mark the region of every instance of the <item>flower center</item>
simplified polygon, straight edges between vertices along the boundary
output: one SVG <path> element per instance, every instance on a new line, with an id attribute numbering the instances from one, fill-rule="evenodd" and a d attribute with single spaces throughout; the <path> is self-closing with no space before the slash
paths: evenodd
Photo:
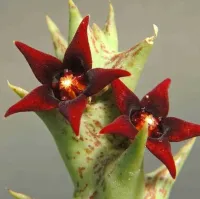
<path id="1" fill-rule="evenodd" d="M 154 117 L 152 114 L 147 112 L 143 110 L 139 110 L 141 111 L 134 112 L 131 116 L 131 121 L 134 126 L 135 126 L 138 131 L 141 130 L 146 121 L 148 124 L 148 131 L 149 137 L 153 138 L 157 138 L 161 137 L 163 133 L 162 126 L 161 122 L 160 122 L 159 118 Z"/>
<path id="2" fill-rule="evenodd" d="M 86 86 L 86 82 L 83 75 L 78 75 L 80 76 L 75 75 L 70 71 L 69 70 L 65 70 L 64 73 L 59 74 L 56 78 L 55 76 L 53 80 L 52 86 L 54 90 L 54 93 L 56 97 L 63 101 L 66 100 L 70 100 L 75 98 L 79 95 L 85 90 Z"/>

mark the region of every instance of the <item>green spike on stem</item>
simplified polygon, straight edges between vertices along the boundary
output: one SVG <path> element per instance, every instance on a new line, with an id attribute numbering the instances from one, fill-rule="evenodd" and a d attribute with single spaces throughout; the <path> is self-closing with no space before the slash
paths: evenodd
<path id="1" fill-rule="evenodd" d="M 131 90 L 135 89 L 141 74 L 143 70 L 144 66 L 154 44 L 154 40 L 157 38 L 158 32 L 158 27 L 155 25 L 153 25 L 154 31 L 154 35 L 145 39 L 130 49 L 128 50 L 114 55 L 106 65 L 105 67 L 110 68 L 120 68 L 129 71 L 132 75 L 123 79 L 123 81 Z"/>
<path id="2" fill-rule="evenodd" d="M 97 24 L 93 23 L 92 29 L 94 36 L 95 40 L 99 41 L 100 42 L 105 45 L 106 45 L 106 49 L 107 48 L 110 46 L 108 45 L 107 44 L 106 38 L 104 34 L 104 33 L 101 29 Z"/>
<path id="3" fill-rule="evenodd" d="M 116 161 L 110 166 L 108 168 L 105 175 L 105 185 L 104 191 L 102 194 L 102 198 L 115 199 L 120 197 L 118 196 L 123 196 L 123 198 L 132 199 L 143 199 L 144 187 L 144 178 L 143 165 L 144 153 L 147 139 L 148 135 L 148 124 L 145 124 L 141 131 L 138 134 L 131 145 L 126 149 Z"/>
<path id="4" fill-rule="evenodd" d="M 46 16 L 46 19 L 48 27 L 49 30 L 51 35 L 54 47 L 56 57 L 62 61 L 66 50 L 67 48 L 67 42 L 62 35 L 60 31 L 56 25 L 49 16 Z"/>
<path id="5" fill-rule="evenodd" d="M 78 27 L 82 19 L 82 17 L 77 7 L 72 0 L 70 0 L 68 1 L 69 9 L 69 22 L 68 37 L 68 43 L 70 43 L 71 42 Z"/>
<path id="6" fill-rule="evenodd" d="M 16 199 L 34 199 L 24 194 L 16 192 L 12 190 L 8 189 L 8 191 L 10 194 L 12 196 Z"/>
<path id="7" fill-rule="evenodd" d="M 115 22 L 114 10 L 112 5 L 110 1 L 109 6 L 109 13 L 106 23 L 104 27 L 104 33 L 107 39 L 108 43 L 112 50 L 117 52 L 118 50 L 118 39 L 117 30 Z"/>
<path id="8" fill-rule="evenodd" d="M 28 92 L 28 91 L 25 90 L 19 87 L 13 85 L 8 81 L 7 81 L 9 88 L 10 88 L 21 98 L 22 98 L 29 93 Z"/>
<path id="9" fill-rule="evenodd" d="M 175 180 L 172 178 L 167 169 L 164 165 L 159 168 L 153 172 L 146 175 L 145 192 L 145 199 L 149 199 L 153 198 L 160 199 L 168 199 L 172 188 L 184 164 L 187 159 L 196 140 L 196 138 L 192 138 L 184 145 L 174 157 L 175 162 L 177 171 L 177 176 Z"/>

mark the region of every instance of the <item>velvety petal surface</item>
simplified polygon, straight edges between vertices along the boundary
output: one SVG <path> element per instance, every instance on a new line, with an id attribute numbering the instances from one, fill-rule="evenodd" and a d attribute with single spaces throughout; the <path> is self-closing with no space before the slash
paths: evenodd
<path id="1" fill-rule="evenodd" d="M 89 70 L 86 74 L 86 76 L 88 80 L 88 86 L 84 92 L 87 96 L 91 96 L 99 92 L 100 91 L 109 84 L 113 81 L 121 77 L 128 76 L 131 74 L 127 71 L 119 69 L 110 69 L 96 68 Z"/>
<path id="2" fill-rule="evenodd" d="M 92 68 L 92 60 L 90 48 L 88 40 L 88 34 L 87 32 L 89 20 L 89 16 L 86 16 L 82 21 L 79 26 L 76 32 L 74 37 L 66 51 L 63 62 L 64 67 L 67 68 L 75 73 L 82 73 Z"/>
<path id="3" fill-rule="evenodd" d="M 111 85 L 112 85 L 112 88 L 116 103 L 121 113 L 124 114 L 129 115 L 130 111 L 135 111 L 140 109 L 140 101 L 136 95 L 127 87 L 126 86 L 123 82 L 118 79 L 114 81 L 113 81 Z"/>
<path id="4" fill-rule="evenodd" d="M 83 112 L 85 108 L 87 103 L 87 99 L 86 96 L 82 95 L 72 100 L 59 102 L 61 103 L 59 105 L 59 110 L 61 113 L 69 122 L 70 123 L 73 130 L 77 136 L 79 135 L 79 131 L 81 118 Z"/>
<path id="5" fill-rule="evenodd" d="M 177 142 L 181 141 L 186 140 L 193 137 L 200 136 L 200 125 L 198 125 L 193 123 L 187 122 L 183 120 L 173 117 L 167 117 L 164 121 L 163 120 L 164 124 L 168 130 L 166 136 L 169 140 L 171 142 Z"/>
<path id="6" fill-rule="evenodd" d="M 148 111 L 152 113 L 154 116 L 159 117 L 166 117 L 168 113 L 169 109 L 169 108 L 168 89 L 171 81 L 168 77 L 168 79 L 166 79 L 155 87 L 154 89 L 145 95 L 141 101 L 141 105 Z"/>
<path id="7" fill-rule="evenodd" d="M 20 112 L 33 111 L 42 111 L 49 110 L 53 109 L 57 107 L 59 102 L 56 98 L 53 97 L 53 93 L 51 89 L 46 85 L 43 85 L 36 88 L 28 94 L 18 102 L 9 108 L 5 115 L 5 117 L 6 117 L 12 114 Z"/>
<path id="8" fill-rule="evenodd" d="M 58 71 L 62 70 L 62 62 L 56 58 L 50 55 L 37 50 L 21 42 L 17 41 L 15 41 L 15 44 L 16 46 L 21 52 L 22 53 L 29 64 L 34 74 L 38 80 L 39 81 L 43 84 L 51 84 L 52 80 L 52 78 Z"/>
<path id="9" fill-rule="evenodd" d="M 129 117 L 125 115 L 121 115 L 111 123 L 105 127 L 100 131 L 100 134 L 116 134 L 124 136 L 129 138 L 130 139 L 134 139 L 138 131 L 136 129 L 131 123 L 129 120 Z"/>
<path id="10" fill-rule="evenodd" d="M 151 153 L 153 153 L 168 169 L 173 179 L 174 178 L 176 177 L 176 169 L 175 164 L 171 151 L 171 147 L 169 141 L 166 139 L 159 139 L 161 140 L 153 139 L 149 138 L 147 142 L 147 147 Z"/>

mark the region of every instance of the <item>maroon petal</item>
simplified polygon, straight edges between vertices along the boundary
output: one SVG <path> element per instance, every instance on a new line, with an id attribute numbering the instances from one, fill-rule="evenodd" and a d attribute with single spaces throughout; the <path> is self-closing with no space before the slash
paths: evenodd
<path id="1" fill-rule="evenodd" d="M 33 111 L 44 111 L 56 108 L 58 105 L 59 101 L 55 98 L 54 99 L 52 91 L 47 85 L 43 85 L 36 88 L 28 94 L 18 102 L 9 108 L 5 115 L 5 117 L 6 117 L 12 114 L 20 112 Z"/>
<path id="2" fill-rule="evenodd" d="M 140 101 L 136 95 L 128 88 L 127 88 L 125 84 L 118 79 L 114 81 L 113 81 L 111 85 L 112 85 L 113 92 L 115 99 L 117 105 L 121 113 L 124 114 L 129 115 L 130 113 L 130 111 L 135 111 L 140 110 Z"/>
<path id="3" fill-rule="evenodd" d="M 200 136 L 200 125 L 195 124 L 193 123 L 187 122 L 183 120 L 173 117 L 168 117 L 163 121 L 167 132 L 166 135 L 170 142 L 177 142 L 181 141 L 186 140 L 193 137 Z"/>
<path id="4" fill-rule="evenodd" d="M 59 106 L 59 110 L 61 113 L 69 122 L 70 123 L 73 130 L 77 136 L 79 135 L 79 131 L 81 118 L 83 112 L 85 108 L 87 103 L 87 99 L 86 96 L 82 95 L 72 100 L 66 101 L 64 101 L 60 102 Z"/>
<path id="5" fill-rule="evenodd" d="M 86 16 L 82 21 L 79 26 L 72 41 L 71 42 L 65 54 L 63 63 L 66 69 L 67 68 L 73 71 L 73 73 L 82 73 L 92 68 L 92 60 L 90 48 L 88 40 L 88 35 L 87 31 L 89 20 L 89 16 Z"/>
<path id="6" fill-rule="evenodd" d="M 116 134 L 124 136 L 129 138 L 130 139 L 134 139 L 138 131 L 135 128 L 130 122 L 129 119 L 129 117 L 125 115 L 121 115 L 111 123 L 105 127 L 100 131 L 100 134 Z"/>
<path id="7" fill-rule="evenodd" d="M 102 90 L 102 89 L 108 85 L 113 81 L 121 77 L 132 75 L 127 71 L 119 69 L 110 69 L 96 68 L 89 70 L 86 74 L 86 76 L 88 80 L 88 86 L 84 92 L 87 96 L 91 96 L 97 93 Z"/>
<path id="8" fill-rule="evenodd" d="M 166 117 L 168 113 L 169 109 L 169 108 L 168 89 L 171 81 L 170 79 L 165 79 L 164 81 L 157 85 L 154 89 L 144 96 L 142 100 L 141 99 L 141 104 L 147 111 L 151 112 L 154 116 L 159 117 Z"/>
<path id="9" fill-rule="evenodd" d="M 176 168 L 175 164 L 171 151 L 171 147 L 169 141 L 165 139 L 164 140 L 160 140 L 154 139 L 149 138 L 147 142 L 147 147 L 151 153 L 153 153 L 168 169 L 173 179 L 174 178 L 175 180 L 176 174 Z"/>
<path id="10" fill-rule="evenodd" d="M 48 54 L 46 54 L 31 47 L 25 44 L 18 41 L 15 41 L 15 44 L 17 47 L 21 52 L 22 53 L 29 64 L 34 74 L 38 80 L 39 81 L 43 84 L 49 84 L 52 82 L 52 78 L 56 73 L 62 69 L 62 62 L 60 61 L 56 58 Z"/>

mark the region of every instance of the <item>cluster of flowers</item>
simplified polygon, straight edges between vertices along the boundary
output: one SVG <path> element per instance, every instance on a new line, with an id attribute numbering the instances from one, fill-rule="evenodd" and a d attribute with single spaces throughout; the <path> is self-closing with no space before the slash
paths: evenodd
<path id="1" fill-rule="evenodd" d="M 79 134 L 80 121 L 83 112 L 88 102 L 88 98 L 96 94 L 109 84 L 111 84 L 112 89 L 116 104 L 122 114 L 110 124 L 103 128 L 99 133 L 102 134 L 119 134 L 133 140 L 145 123 L 148 123 L 148 138 L 146 146 L 157 158 L 165 164 L 174 179 L 176 176 L 176 169 L 173 157 L 171 151 L 170 142 L 179 142 L 200 135 L 200 125 L 190 123 L 174 117 L 167 117 L 169 109 L 168 90 L 171 79 L 166 79 L 144 96 L 141 100 L 119 80 L 119 78 L 131 75 L 128 71 L 117 69 L 92 68 L 92 60 L 87 32 L 89 20 L 87 15 L 81 22 L 73 39 L 66 51 L 63 62 L 48 54 L 39 51 L 23 43 L 16 41 L 15 44 L 24 56 L 36 77 L 42 85 L 33 90 L 18 102 L 9 108 L 5 115 L 5 117 L 18 112 L 31 111 L 45 111 L 57 108 L 70 124 L 77 137 Z"/>

